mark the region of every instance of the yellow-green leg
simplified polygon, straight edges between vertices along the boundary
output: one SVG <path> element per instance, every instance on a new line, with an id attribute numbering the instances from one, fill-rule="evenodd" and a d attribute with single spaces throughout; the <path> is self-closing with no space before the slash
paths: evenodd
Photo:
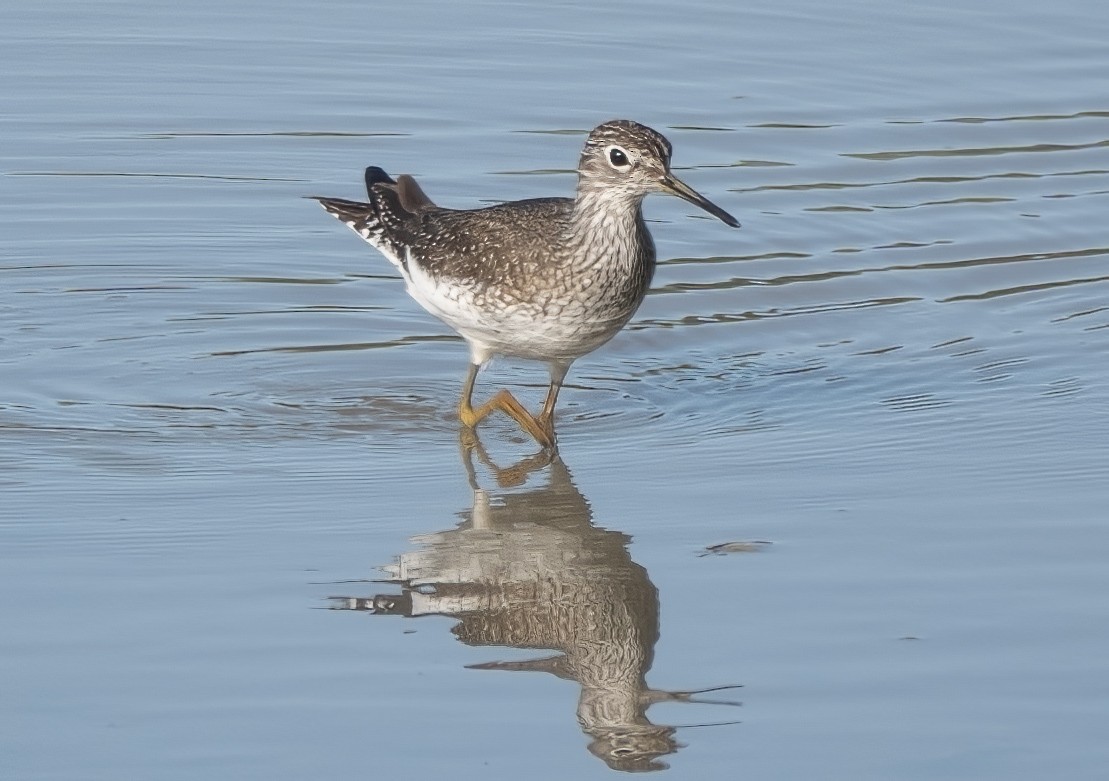
<path id="1" fill-rule="evenodd" d="M 554 425 L 554 411 L 559 393 L 568 368 L 559 364 L 550 364 L 550 383 L 545 401 L 536 422 L 549 437 L 552 444 L 555 440 Z"/>
<path id="2" fill-rule="evenodd" d="M 510 416 L 531 436 L 543 447 L 554 447 L 555 441 L 553 414 L 558 394 L 567 369 L 560 367 L 551 367 L 551 383 L 541 412 L 538 417 L 533 416 L 508 390 L 502 389 L 491 398 L 476 408 L 472 407 L 472 396 L 480 364 L 471 363 L 463 388 L 459 408 L 459 419 L 466 428 L 473 428 L 493 411 L 499 410 Z"/>

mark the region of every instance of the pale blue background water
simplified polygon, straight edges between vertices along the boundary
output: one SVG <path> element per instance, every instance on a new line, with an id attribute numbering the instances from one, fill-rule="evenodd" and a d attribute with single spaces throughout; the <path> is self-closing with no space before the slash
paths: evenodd
<path id="1" fill-rule="evenodd" d="M 546 554 L 631 538 L 622 568 L 658 590 L 659 636 L 647 682 L 671 691 L 740 683 L 743 706 L 660 704 L 648 711 L 656 725 L 742 723 L 677 729 L 670 777 L 793 779 L 1101 779 L 1109 762 L 1109 481 L 1109 228 L 1109 13 L 1101 2 L 907 3 L 298 4 L 278 2 L 7 4 L 0 39 L 0 769 L 3 779 L 486 777 L 611 777 L 576 720 L 578 684 L 544 674 L 465 669 L 467 665 L 550 656 L 549 652 L 463 645 L 448 618 L 401 619 L 330 610 L 330 597 L 401 593 L 377 568 L 421 551 L 490 500 L 498 546 L 546 539 L 536 512 L 579 530 Z M 482 468 L 476 498 L 459 457 L 454 413 L 465 347 L 409 300 L 383 260 L 301 195 L 358 196 L 365 164 L 417 175 L 434 199 L 452 207 L 571 191 L 578 148 L 590 126 L 622 115 L 667 133 L 681 176 L 745 223 L 736 233 L 669 198 L 646 203 L 662 260 L 653 292 L 628 331 L 576 365 L 560 406 L 560 447 L 576 488 L 555 490 L 550 467 L 505 490 Z M 493 458 L 508 464 L 533 450 L 506 420 L 481 429 Z M 506 361 L 482 379 L 539 398 L 542 369 Z M 760 540 L 754 551 L 703 556 L 714 544 Z"/>

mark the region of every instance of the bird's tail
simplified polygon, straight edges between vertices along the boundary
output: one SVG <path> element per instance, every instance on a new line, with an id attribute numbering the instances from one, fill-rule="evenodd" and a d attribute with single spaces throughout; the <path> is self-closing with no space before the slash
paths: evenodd
<path id="1" fill-rule="evenodd" d="M 405 262 L 404 247 L 409 243 L 412 220 L 417 219 L 422 212 L 437 208 L 411 176 L 403 175 L 394 181 L 382 168 L 370 167 L 365 170 L 368 203 L 328 197 L 314 197 L 326 211 L 346 225 L 381 252 L 403 271 Z"/>
<path id="2" fill-rule="evenodd" d="M 371 203 L 366 203 L 337 198 L 312 196 L 327 212 L 346 225 L 366 241 L 380 251 L 392 263 L 403 271 L 404 261 L 404 238 L 396 222 L 389 219 L 387 213 L 383 213 L 381 200 L 375 197 Z"/>

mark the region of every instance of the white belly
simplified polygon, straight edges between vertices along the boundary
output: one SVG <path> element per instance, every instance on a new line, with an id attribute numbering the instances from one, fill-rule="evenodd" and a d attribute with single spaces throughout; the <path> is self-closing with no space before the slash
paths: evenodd
<path id="1" fill-rule="evenodd" d="M 408 293 L 427 310 L 459 333 L 469 344 L 475 362 L 482 363 L 496 354 L 540 361 L 568 363 L 606 343 L 621 329 L 634 312 L 635 306 L 616 307 L 603 296 L 584 296 L 567 301 L 552 302 L 512 302 L 481 295 L 466 287 L 434 279 L 410 262 L 406 279 Z"/>

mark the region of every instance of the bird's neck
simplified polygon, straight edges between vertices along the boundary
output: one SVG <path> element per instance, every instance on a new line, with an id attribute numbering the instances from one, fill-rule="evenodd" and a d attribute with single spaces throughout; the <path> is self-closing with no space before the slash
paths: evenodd
<path id="1" fill-rule="evenodd" d="M 586 252 L 592 256 L 607 255 L 614 252 L 620 255 L 638 256 L 642 247 L 650 240 L 642 215 L 642 194 L 630 194 L 612 189 L 597 190 L 582 187 L 580 182 L 569 227 L 568 244 L 576 250 Z"/>

